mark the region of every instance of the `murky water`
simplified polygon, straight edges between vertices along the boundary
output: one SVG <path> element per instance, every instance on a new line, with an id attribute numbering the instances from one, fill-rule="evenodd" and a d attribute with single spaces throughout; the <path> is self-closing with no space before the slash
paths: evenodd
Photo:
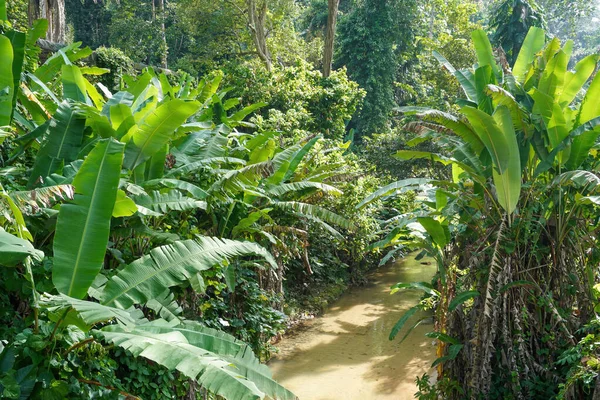
<path id="1" fill-rule="evenodd" d="M 424 334 L 433 328 L 431 324 L 420 324 L 403 343 L 398 344 L 405 330 L 393 341 L 387 340 L 390 330 L 404 312 L 416 304 L 422 294 L 420 291 L 408 290 L 390 296 L 390 286 L 398 282 L 429 281 L 435 272 L 434 264 L 424 265 L 414 260 L 413 255 L 395 264 L 380 269 L 372 275 L 368 286 L 352 289 L 331 307 L 323 316 L 309 322 L 292 334 L 285 337 L 278 345 L 280 352 L 269 364 L 276 380 L 295 393 L 302 400 L 397 400 L 412 399 L 416 391 L 415 378 L 430 370 L 430 366 L 435 357 L 435 348 Z"/>

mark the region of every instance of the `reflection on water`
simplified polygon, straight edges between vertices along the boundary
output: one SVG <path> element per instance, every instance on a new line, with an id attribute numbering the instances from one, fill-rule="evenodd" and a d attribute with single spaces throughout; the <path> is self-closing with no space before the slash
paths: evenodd
<path id="1" fill-rule="evenodd" d="M 422 324 L 413 331 L 403 343 L 398 343 L 404 332 L 394 341 L 387 340 L 390 330 L 404 312 L 416 304 L 423 292 L 408 290 L 390 296 L 390 286 L 398 282 L 429 281 L 435 272 L 434 264 L 424 265 L 414 260 L 413 255 L 395 264 L 380 269 L 372 275 L 368 286 L 350 290 L 321 317 L 309 322 L 292 334 L 285 337 L 279 344 L 280 352 L 269 364 L 276 380 L 295 393 L 302 400 L 361 400 L 412 399 L 416 391 L 415 378 L 428 371 L 435 354 L 435 348 L 424 334 L 432 329 L 431 325 Z"/>

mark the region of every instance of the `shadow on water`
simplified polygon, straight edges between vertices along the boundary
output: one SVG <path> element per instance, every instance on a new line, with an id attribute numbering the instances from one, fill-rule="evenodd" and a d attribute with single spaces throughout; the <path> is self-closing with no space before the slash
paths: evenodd
<path id="1" fill-rule="evenodd" d="M 280 352 L 270 364 L 275 378 L 299 396 L 301 400 L 374 399 L 412 399 L 416 388 L 414 382 L 416 377 L 428 371 L 434 356 L 434 346 L 423 334 L 431 330 L 432 326 L 422 325 L 416 328 L 402 344 L 399 340 L 389 341 L 388 336 L 393 326 L 405 311 L 416 304 L 422 294 L 416 291 L 406 291 L 390 296 L 390 286 L 397 282 L 420 281 L 429 281 L 435 272 L 434 265 L 423 265 L 410 257 L 395 264 L 383 268 L 372 274 L 369 285 L 350 290 L 321 317 L 307 323 L 303 328 L 288 336 L 279 344 Z"/>

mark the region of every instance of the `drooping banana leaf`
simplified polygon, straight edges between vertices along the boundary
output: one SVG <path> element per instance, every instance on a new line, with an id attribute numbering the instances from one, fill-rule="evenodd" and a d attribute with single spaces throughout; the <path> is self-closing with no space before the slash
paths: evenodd
<path id="1" fill-rule="evenodd" d="M 95 302 L 78 299 L 63 294 L 53 295 L 46 293 L 40 297 L 40 305 L 52 312 L 61 311 L 69 309 L 73 309 L 79 316 L 86 325 L 91 326 L 96 324 L 115 320 L 127 327 L 132 328 L 135 324 L 135 320 L 129 312 L 125 310 L 106 306 Z"/>
<path id="2" fill-rule="evenodd" d="M 173 293 L 170 289 L 166 289 L 163 293 L 159 294 L 157 297 L 151 299 L 146 303 L 146 307 L 153 310 L 156 314 L 167 321 L 180 320 L 180 316 L 183 312 L 183 310 L 177 302 Z"/>
<path id="3" fill-rule="evenodd" d="M 379 189 L 375 192 L 368 196 L 356 206 L 357 210 L 381 198 L 386 197 L 395 193 L 400 193 L 404 192 L 408 190 L 414 190 L 416 187 L 427 184 L 431 180 L 424 178 L 410 178 L 394 182 Z"/>
<path id="4" fill-rule="evenodd" d="M 354 225 L 351 221 L 335 213 L 317 205 L 293 201 L 276 201 L 272 204 L 278 208 L 290 211 L 309 217 L 315 217 L 328 223 L 330 223 L 346 229 L 352 229 Z"/>
<path id="5" fill-rule="evenodd" d="M 326 193 L 337 195 L 341 195 L 342 191 L 333 186 L 320 182 L 303 181 L 297 182 L 285 183 L 277 185 L 270 186 L 266 188 L 266 192 L 270 195 L 277 197 L 282 196 L 288 193 L 301 191 L 309 189 L 313 189 L 320 190 Z"/>
<path id="6" fill-rule="evenodd" d="M 475 85 L 474 78 L 471 72 L 466 70 L 456 70 L 446 58 L 436 51 L 433 51 L 433 55 L 448 71 L 457 78 L 468 100 L 477 103 L 478 101 L 478 94 Z"/>
<path id="7" fill-rule="evenodd" d="M 210 351 L 231 362 L 236 371 L 256 384 L 258 388 L 271 398 L 276 399 L 296 399 L 293 394 L 275 382 L 269 369 L 266 365 L 261 364 L 248 345 L 228 334 L 217 330 L 205 327 L 196 322 L 188 321 L 184 321 L 178 325 L 166 327 L 165 324 L 159 321 L 139 326 L 140 330 L 156 333 L 165 333 L 169 331 L 176 331 L 182 333 L 190 344 Z"/>
<path id="8" fill-rule="evenodd" d="M 110 228 L 110 222 L 116 199 L 125 145 L 113 139 L 104 139 L 99 141 L 86 158 L 74 179 L 75 197 L 73 202 L 62 205 L 59 212 L 54 242 L 54 263 L 52 273 L 53 282 L 59 292 L 75 298 L 85 298 L 88 289 L 102 267 L 106 250 Z"/>
<path id="9" fill-rule="evenodd" d="M 600 116 L 588 121 L 578 127 L 569 134 L 569 136 L 574 136 L 572 144 L 569 158 L 566 164 L 567 168 L 572 169 L 578 168 L 588 156 L 591 148 L 596 144 L 596 140 L 600 135 Z"/>
<path id="10" fill-rule="evenodd" d="M 62 48 L 47 59 L 45 63 L 35 70 L 35 74 L 42 82 L 47 83 L 57 76 L 63 65 L 68 64 L 91 55 L 93 51 L 88 47 L 80 48 L 82 42 L 76 42 Z M 42 24 L 40 28 L 44 27 Z"/>
<path id="11" fill-rule="evenodd" d="M 155 321 L 128 332 L 119 326 L 113 325 L 94 332 L 107 341 L 132 352 L 134 356 L 143 356 L 171 370 L 175 369 L 192 379 L 196 379 L 206 389 L 228 400 L 244 400 L 269 398 L 285 400 L 296 400 L 295 396 L 271 379 L 264 366 L 253 362 L 255 358 L 249 348 L 242 348 L 242 352 L 234 356 L 222 355 L 201 346 L 205 344 L 210 348 L 210 343 L 221 338 L 223 334 L 215 335 L 214 331 L 198 326 L 159 325 Z M 197 330 L 202 336 L 195 333 L 192 329 Z"/>
<path id="12" fill-rule="evenodd" d="M 35 186 L 40 179 L 44 179 L 49 176 L 60 168 L 62 164 L 68 163 L 76 159 L 81 146 L 85 124 L 85 119 L 80 116 L 67 102 L 61 104 L 50 122 L 45 139 L 37 155 L 28 183 L 29 188 Z"/>
<path id="13" fill-rule="evenodd" d="M 171 190 L 171 191 L 164 193 L 153 191 L 148 195 L 139 195 L 134 198 L 135 203 L 141 206 L 151 210 L 157 213 L 165 213 L 172 210 L 179 211 L 193 210 L 198 208 L 202 209 L 206 209 L 206 202 L 185 196 L 180 192 L 176 190 Z"/>
<path id="14" fill-rule="evenodd" d="M 167 288 L 178 285 L 189 279 L 198 271 L 206 270 L 227 259 L 239 256 L 258 255 L 265 259 L 272 267 L 276 268 L 277 264 L 271 255 L 262 247 L 255 243 L 207 237 L 201 237 L 196 240 L 188 240 L 158 247 L 151 250 L 150 254 L 138 259 L 124 268 L 109 280 L 102 292 L 101 302 L 107 305 L 127 308 L 134 304 L 142 304 L 161 293 Z"/>
<path id="15" fill-rule="evenodd" d="M 161 178 L 147 181 L 142 183 L 143 187 L 147 189 L 150 188 L 150 189 L 158 187 L 177 189 L 185 191 L 192 195 L 195 198 L 199 200 L 205 199 L 208 195 L 208 193 L 199 187 L 191 183 L 182 180 L 166 178 Z"/>
<path id="16" fill-rule="evenodd" d="M 5 266 L 13 266 L 24 260 L 25 258 L 30 256 L 39 261 L 43 258 L 44 253 L 34 248 L 29 241 L 17 237 L 4 231 L 0 227 L 0 265 Z"/>

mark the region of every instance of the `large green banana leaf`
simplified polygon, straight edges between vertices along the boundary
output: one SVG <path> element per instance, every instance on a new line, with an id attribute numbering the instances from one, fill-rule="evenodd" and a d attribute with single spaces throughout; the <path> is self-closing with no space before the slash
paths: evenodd
<path id="1" fill-rule="evenodd" d="M 124 149 L 125 145 L 113 139 L 104 139 L 99 141 L 86 158 L 74 179 L 75 197 L 73 202 L 61 206 L 58 217 L 54 242 L 54 262 L 52 276 L 54 284 L 59 292 L 75 298 L 83 298 L 103 265 L 110 229 L 110 222 L 116 200 Z"/>
<path id="2" fill-rule="evenodd" d="M 63 87 L 63 98 L 83 103 L 88 103 L 89 99 L 88 99 L 86 87 L 85 83 L 86 81 L 79 68 L 73 65 L 62 65 L 61 72 Z"/>
<path id="3" fill-rule="evenodd" d="M 284 183 L 277 185 L 270 185 L 265 189 L 266 193 L 274 197 L 280 197 L 288 193 L 295 192 L 303 191 L 309 189 L 321 190 L 326 193 L 337 195 L 343 194 L 343 192 L 333 186 L 320 182 L 304 181 L 299 182 Z"/>
<path id="4" fill-rule="evenodd" d="M 559 50 L 549 62 L 544 69 L 544 70 L 537 86 L 537 90 L 551 97 L 554 102 L 558 102 L 558 98 L 557 94 L 562 92 L 562 90 L 565 80 L 569 58 L 567 54 L 562 50 Z"/>
<path id="5" fill-rule="evenodd" d="M 10 39 L 3 35 L 0 35 L 0 126 L 6 126 L 10 124 L 13 107 L 14 84 L 13 75 L 13 49 Z"/>
<path id="6" fill-rule="evenodd" d="M 520 154 L 511 116 L 508 108 L 504 106 L 499 106 L 493 116 L 500 131 L 505 138 L 507 145 L 507 150 L 509 157 L 507 165 L 505 169 L 501 171 L 500 169 L 494 168 L 493 173 L 493 178 L 497 193 L 499 203 L 510 215 L 516 208 L 520 196 L 521 186 L 521 173 Z"/>
<path id="7" fill-rule="evenodd" d="M 245 256 L 255 254 L 264 258 L 272 267 L 276 268 L 277 264 L 271 255 L 262 247 L 255 243 L 207 237 L 201 237 L 196 240 L 186 240 L 154 248 L 150 253 L 128 265 L 110 279 L 102 291 L 101 302 L 106 305 L 127 308 L 134 304 L 142 304 L 159 295 L 167 288 L 178 285 L 192 277 L 197 272 L 206 270 L 227 259 L 238 256 Z"/>
<path id="8" fill-rule="evenodd" d="M 13 91 L 12 108 L 13 114 L 16 105 L 17 97 L 21 78 L 21 74 L 25 56 L 26 37 L 25 33 L 13 30 L 5 33 L 6 36 L 10 39 L 13 51 L 12 73 L 13 75 Z"/>
<path id="9" fill-rule="evenodd" d="M 228 334 L 211 328 L 204 327 L 197 323 L 189 321 L 184 321 L 180 324 L 167 326 L 162 320 L 138 326 L 140 330 L 155 333 L 164 333 L 175 331 L 182 333 L 189 343 L 217 354 L 230 362 L 235 370 L 241 375 L 255 383 L 257 387 L 271 398 L 276 399 L 295 399 L 295 395 L 273 381 L 271 372 L 266 365 L 261 364 L 248 345 Z"/>
<path id="10" fill-rule="evenodd" d="M 472 32 L 471 36 L 474 44 L 477 56 L 478 62 L 479 67 L 490 66 L 495 77 L 499 77 L 500 71 L 498 66 L 495 60 L 494 55 L 491 44 L 487 35 L 481 28 Z"/>
<path id="11" fill-rule="evenodd" d="M 600 74 L 596 74 L 589 87 L 584 98 L 580 107 L 580 111 L 578 116 L 577 123 L 580 125 L 585 123 L 599 116 L 600 116 L 600 101 L 598 101 L 600 94 Z"/>
<path id="12" fill-rule="evenodd" d="M 129 328 L 133 328 L 136 322 L 135 318 L 131 315 L 128 311 L 103 305 L 95 302 L 78 299 L 63 294 L 53 295 L 46 293 L 40 297 L 40 305 L 52 312 L 61 311 L 70 309 L 74 310 L 86 325 L 91 326 L 100 323 L 105 323 L 114 320 Z"/>
<path id="13" fill-rule="evenodd" d="M 167 289 L 158 296 L 148 301 L 145 306 L 153 311 L 162 318 L 168 321 L 181 320 L 180 316 L 183 312 L 182 308 L 177 302 L 175 298 L 175 294 L 169 289 Z"/>
<path id="14" fill-rule="evenodd" d="M 479 137 L 484 144 L 490 155 L 494 164 L 500 171 L 504 171 L 507 165 L 510 156 L 508 152 L 508 144 L 504 135 L 500 133 L 497 125 L 492 117 L 486 113 L 475 108 L 467 106 L 462 108 L 461 112 L 467 117 L 474 131 Z"/>
<path id="15" fill-rule="evenodd" d="M 6 232 L 0 228 L 0 265 L 5 266 L 13 266 L 24 260 L 25 258 L 30 256 L 38 260 L 43 259 L 43 252 L 35 249 L 29 241 L 20 238 Z"/>
<path id="16" fill-rule="evenodd" d="M 63 65 L 68 64 L 91 55 L 93 51 L 88 47 L 80 48 L 82 42 L 76 42 L 62 48 L 47 59 L 45 63 L 36 69 L 34 73 L 43 83 L 48 83 L 55 77 L 58 75 Z"/>
<path id="17" fill-rule="evenodd" d="M 394 182 L 379 189 L 370 195 L 368 196 L 357 205 L 355 209 L 360 209 L 369 204 L 373 202 L 388 196 L 414 190 L 420 186 L 424 185 L 430 182 L 430 179 L 422 178 L 410 178 Z"/>
<path id="18" fill-rule="evenodd" d="M 551 151 L 559 145 L 569 134 L 567 125 L 567 121 L 562 107 L 550 96 L 538 90 L 534 89 L 532 96 L 535 102 L 534 105 L 533 112 L 542 116 L 546 128 L 549 145 L 548 151 Z"/>
<path id="19" fill-rule="evenodd" d="M 446 58 L 436 51 L 433 51 L 433 56 L 437 59 L 440 64 L 446 68 L 448 72 L 455 76 L 459 82 L 468 100 L 477 103 L 478 101 L 478 94 L 475 88 L 475 84 L 473 75 L 470 71 L 466 70 L 456 70 L 452 65 Z"/>
<path id="20" fill-rule="evenodd" d="M 141 325 L 130 331 L 115 324 L 94 332 L 109 342 L 131 351 L 133 355 L 147 358 L 171 370 L 175 369 L 192 379 L 196 379 L 200 385 L 212 392 L 228 400 L 244 400 L 269 398 L 284 400 L 295 400 L 296 396 L 272 380 L 268 368 L 260 364 L 247 346 L 240 345 L 232 338 L 222 333 L 190 323 L 178 325 L 168 324 L 163 321 L 153 321 L 152 323 Z M 236 355 L 230 354 L 238 348 Z M 218 353 L 225 350 L 225 354 Z"/>
<path id="21" fill-rule="evenodd" d="M 141 206 L 151 210 L 157 213 L 165 213 L 172 210 L 179 211 L 185 211 L 199 208 L 202 209 L 206 209 L 206 202 L 185 196 L 180 192 L 176 190 L 172 190 L 165 193 L 162 193 L 158 191 L 153 191 L 148 195 L 139 195 L 134 197 L 135 203 Z"/>
<path id="22" fill-rule="evenodd" d="M 545 42 L 545 33 L 543 29 L 535 27 L 531 27 L 528 32 L 512 70 L 514 76 L 518 82 L 523 83 L 532 63 L 538 52 L 542 50 Z"/>
<path id="23" fill-rule="evenodd" d="M 345 229 L 352 229 L 354 226 L 351 221 L 321 206 L 295 201 L 274 201 L 272 204 L 277 208 L 293 212 L 309 218 L 312 217 L 336 225 Z"/>
<path id="24" fill-rule="evenodd" d="M 127 143 L 124 166 L 132 170 L 150 158 L 168 143 L 176 129 L 186 121 L 191 116 L 199 110 L 200 106 L 199 102 L 176 99 L 162 104 L 153 111 L 149 113 L 129 132 L 121 140 Z"/>
<path id="25" fill-rule="evenodd" d="M 155 179 L 143 182 L 142 185 L 145 189 L 152 188 L 161 187 L 181 190 L 186 191 L 190 194 L 195 198 L 200 200 L 205 199 L 208 195 L 208 193 L 199 187 L 191 183 L 182 180 L 166 178 L 161 178 L 159 179 Z"/>
<path id="26" fill-rule="evenodd" d="M 76 159 L 80 149 L 83 137 L 83 132 L 85 128 L 85 119 L 74 110 L 67 102 L 61 104 L 50 122 L 46 135 L 45 140 L 38 153 L 27 186 L 32 187 L 36 185 L 40 178 L 44 179 L 61 168 L 63 164 L 68 163 Z"/>
<path id="27" fill-rule="evenodd" d="M 286 172 L 285 171 L 284 181 L 291 179 L 294 175 L 300 163 L 308 153 L 321 137 L 322 136 L 318 135 L 313 138 L 306 143 L 294 156 L 290 161 L 289 166 Z"/>
<path id="28" fill-rule="evenodd" d="M 584 58 L 580 61 L 579 61 L 575 67 L 575 71 L 566 73 L 564 88 L 561 94 L 559 103 L 564 107 L 569 105 L 575 98 L 594 71 L 598 61 L 598 55 L 594 54 Z"/>
<path id="29" fill-rule="evenodd" d="M 510 111 L 506 106 L 498 106 L 493 117 L 479 110 L 469 107 L 465 107 L 461 110 L 468 118 L 475 131 L 484 143 L 491 157 L 494 166 L 493 175 L 499 203 L 510 215 L 515 209 L 520 195 L 521 183 L 520 155 Z"/>
<path id="30" fill-rule="evenodd" d="M 596 117 L 573 130 L 570 134 L 574 137 L 571 147 L 570 156 L 566 164 L 567 168 L 573 170 L 578 168 L 588 156 L 591 149 L 596 143 L 597 138 L 600 136 L 600 117 Z"/>

